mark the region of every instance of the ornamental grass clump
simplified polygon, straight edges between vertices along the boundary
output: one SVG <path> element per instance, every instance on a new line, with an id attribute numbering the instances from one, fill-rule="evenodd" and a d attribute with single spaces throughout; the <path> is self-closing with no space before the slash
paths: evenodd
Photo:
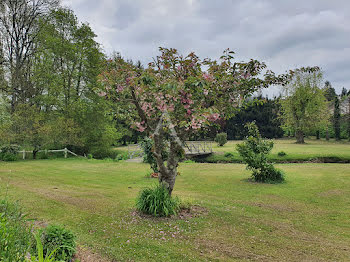
<path id="1" fill-rule="evenodd" d="M 273 147 L 273 141 L 269 140 L 262 139 L 256 124 L 253 122 L 246 125 L 248 131 L 248 135 L 246 139 L 243 143 L 237 145 L 237 150 L 242 157 L 244 162 L 247 164 L 247 169 L 252 171 L 252 177 L 256 182 L 273 183 L 279 183 L 284 181 L 284 175 L 282 171 L 275 168 L 272 163 L 268 163 L 267 157 Z"/>
<path id="2" fill-rule="evenodd" d="M 176 197 L 171 197 L 167 188 L 162 184 L 161 184 L 151 188 L 146 188 L 141 191 L 137 199 L 136 204 L 136 208 L 140 211 L 146 214 L 152 215 L 158 217 L 167 217 L 172 215 L 176 215 L 179 209 L 180 203 L 179 199 Z"/>

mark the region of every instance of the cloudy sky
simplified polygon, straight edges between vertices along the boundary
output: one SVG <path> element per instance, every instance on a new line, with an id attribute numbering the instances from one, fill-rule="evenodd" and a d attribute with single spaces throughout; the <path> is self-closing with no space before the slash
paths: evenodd
<path id="1" fill-rule="evenodd" d="M 342 87 L 350 88 L 350 0 L 208 0 L 62 0 L 63 4 L 73 9 L 80 21 L 89 23 L 98 36 L 98 40 L 108 54 L 114 51 L 119 52 L 125 57 L 147 63 L 158 54 L 158 47 L 173 47 L 184 53 L 194 51 L 201 57 L 218 58 L 224 49 L 228 47 L 235 51 L 237 60 L 246 60 L 252 58 L 265 61 L 270 69 L 278 73 L 297 67 L 318 65 L 323 68 L 325 80 L 329 80 L 339 93 Z M 270 89 L 269 94 L 278 92 Z"/>

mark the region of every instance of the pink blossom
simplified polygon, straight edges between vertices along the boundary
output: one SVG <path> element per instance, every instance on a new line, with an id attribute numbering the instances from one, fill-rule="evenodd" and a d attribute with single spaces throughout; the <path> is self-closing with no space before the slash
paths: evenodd
<path id="1" fill-rule="evenodd" d="M 118 85 L 116 89 L 117 92 L 122 92 L 123 91 L 125 87 L 120 85 Z"/>
<path id="2" fill-rule="evenodd" d="M 163 112 L 167 110 L 168 109 L 167 106 L 164 101 L 160 101 L 160 105 L 157 106 L 158 109 Z"/>
<path id="3" fill-rule="evenodd" d="M 205 80 L 209 81 L 213 81 L 213 76 L 212 75 L 207 73 L 203 73 L 203 75 L 202 75 Z"/>
<path id="4" fill-rule="evenodd" d="M 140 124 L 140 122 L 136 122 L 134 123 L 138 131 L 141 132 L 145 131 L 146 128 L 142 125 L 144 125 L 144 121 L 143 120 Z"/>
<path id="5" fill-rule="evenodd" d="M 174 110 L 174 105 L 172 104 L 168 106 L 168 110 L 169 112 L 173 112 Z"/>
<path id="6" fill-rule="evenodd" d="M 208 95 L 209 91 L 205 89 L 204 92 L 203 90 L 204 95 Z"/>
<path id="7" fill-rule="evenodd" d="M 107 95 L 107 93 L 102 91 L 102 93 L 101 91 L 98 95 L 101 97 L 103 97 Z"/>
<path id="8" fill-rule="evenodd" d="M 215 121 L 219 119 L 220 115 L 218 113 L 215 113 L 211 114 L 208 118 L 209 121 Z"/>
<path id="9" fill-rule="evenodd" d="M 191 128 L 194 129 L 199 129 L 201 126 L 201 121 L 198 121 L 198 122 L 194 119 L 192 119 L 191 124 Z"/>

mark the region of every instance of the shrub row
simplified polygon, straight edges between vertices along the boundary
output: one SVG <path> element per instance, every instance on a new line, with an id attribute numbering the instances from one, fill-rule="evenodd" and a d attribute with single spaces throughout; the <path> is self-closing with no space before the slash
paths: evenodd
<path id="1" fill-rule="evenodd" d="M 126 152 L 122 152 L 115 150 L 103 148 L 104 149 L 96 149 L 92 150 L 90 154 L 87 155 L 88 158 L 103 159 L 110 159 L 118 161 L 120 160 L 124 160 L 128 158 L 128 156 Z M 18 160 L 18 151 L 20 151 L 20 147 L 16 145 L 7 145 L 1 147 L 0 158 L 0 160 L 5 161 L 14 161 Z M 37 155 L 37 159 L 46 159 L 59 158 L 63 158 L 64 156 L 62 152 L 48 152 L 50 153 L 42 152 L 38 152 Z M 26 159 L 32 158 L 30 153 L 26 153 Z"/>
<path id="2" fill-rule="evenodd" d="M 306 163 L 310 162 L 321 163 L 350 163 L 350 158 L 334 156 L 317 156 L 309 157 L 311 156 L 299 157 L 295 158 L 292 156 L 285 155 L 287 156 L 269 155 L 268 160 L 275 163 Z M 192 158 L 194 162 L 201 163 L 243 163 L 243 160 L 239 155 L 232 153 L 219 154 L 215 153 L 211 155 L 204 157 L 196 157 Z"/>

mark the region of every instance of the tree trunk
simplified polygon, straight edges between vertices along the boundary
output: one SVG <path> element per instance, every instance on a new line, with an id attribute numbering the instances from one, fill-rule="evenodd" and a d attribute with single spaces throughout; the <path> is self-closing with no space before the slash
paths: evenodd
<path id="1" fill-rule="evenodd" d="M 162 156 L 163 145 L 163 141 L 160 134 L 154 134 L 154 147 L 155 145 L 154 155 L 155 155 L 159 171 L 159 183 L 167 187 L 168 191 L 170 196 L 171 195 L 174 187 L 177 174 L 178 161 L 179 161 L 178 155 L 178 151 L 180 146 L 174 141 L 170 141 L 170 146 L 169 153 L 167 161 L 167 165 L 165 165 L 164 160 Z"/>
<path id="2" fill-rule="evenodd" d="M 326 140 L 329 141 L 329 129 L 327 125 L 326 130 Z"/>
<path id="3" fill-rule="evenodd" d="M 303 131 L 299 130 L 297 130 L 295 134 L 296 135 L 296 139 L 297 139 L 296 143 L 301 144 L 305 143 L 304 140 L 304 135 Z"/>
<path id="4" fill-rule="evenodd" d="M 320 138 L 320 131 L 318 131 L 320 130 L 316 131 L 316 139 L 319 140 Z"/>
<path id="5" fill-rule="evenodd" d="M 38 151 L 39 150 L 35 149 L 33 151 L 33 159 L 36 159 L 36 154 L 37 156 Z"/>

